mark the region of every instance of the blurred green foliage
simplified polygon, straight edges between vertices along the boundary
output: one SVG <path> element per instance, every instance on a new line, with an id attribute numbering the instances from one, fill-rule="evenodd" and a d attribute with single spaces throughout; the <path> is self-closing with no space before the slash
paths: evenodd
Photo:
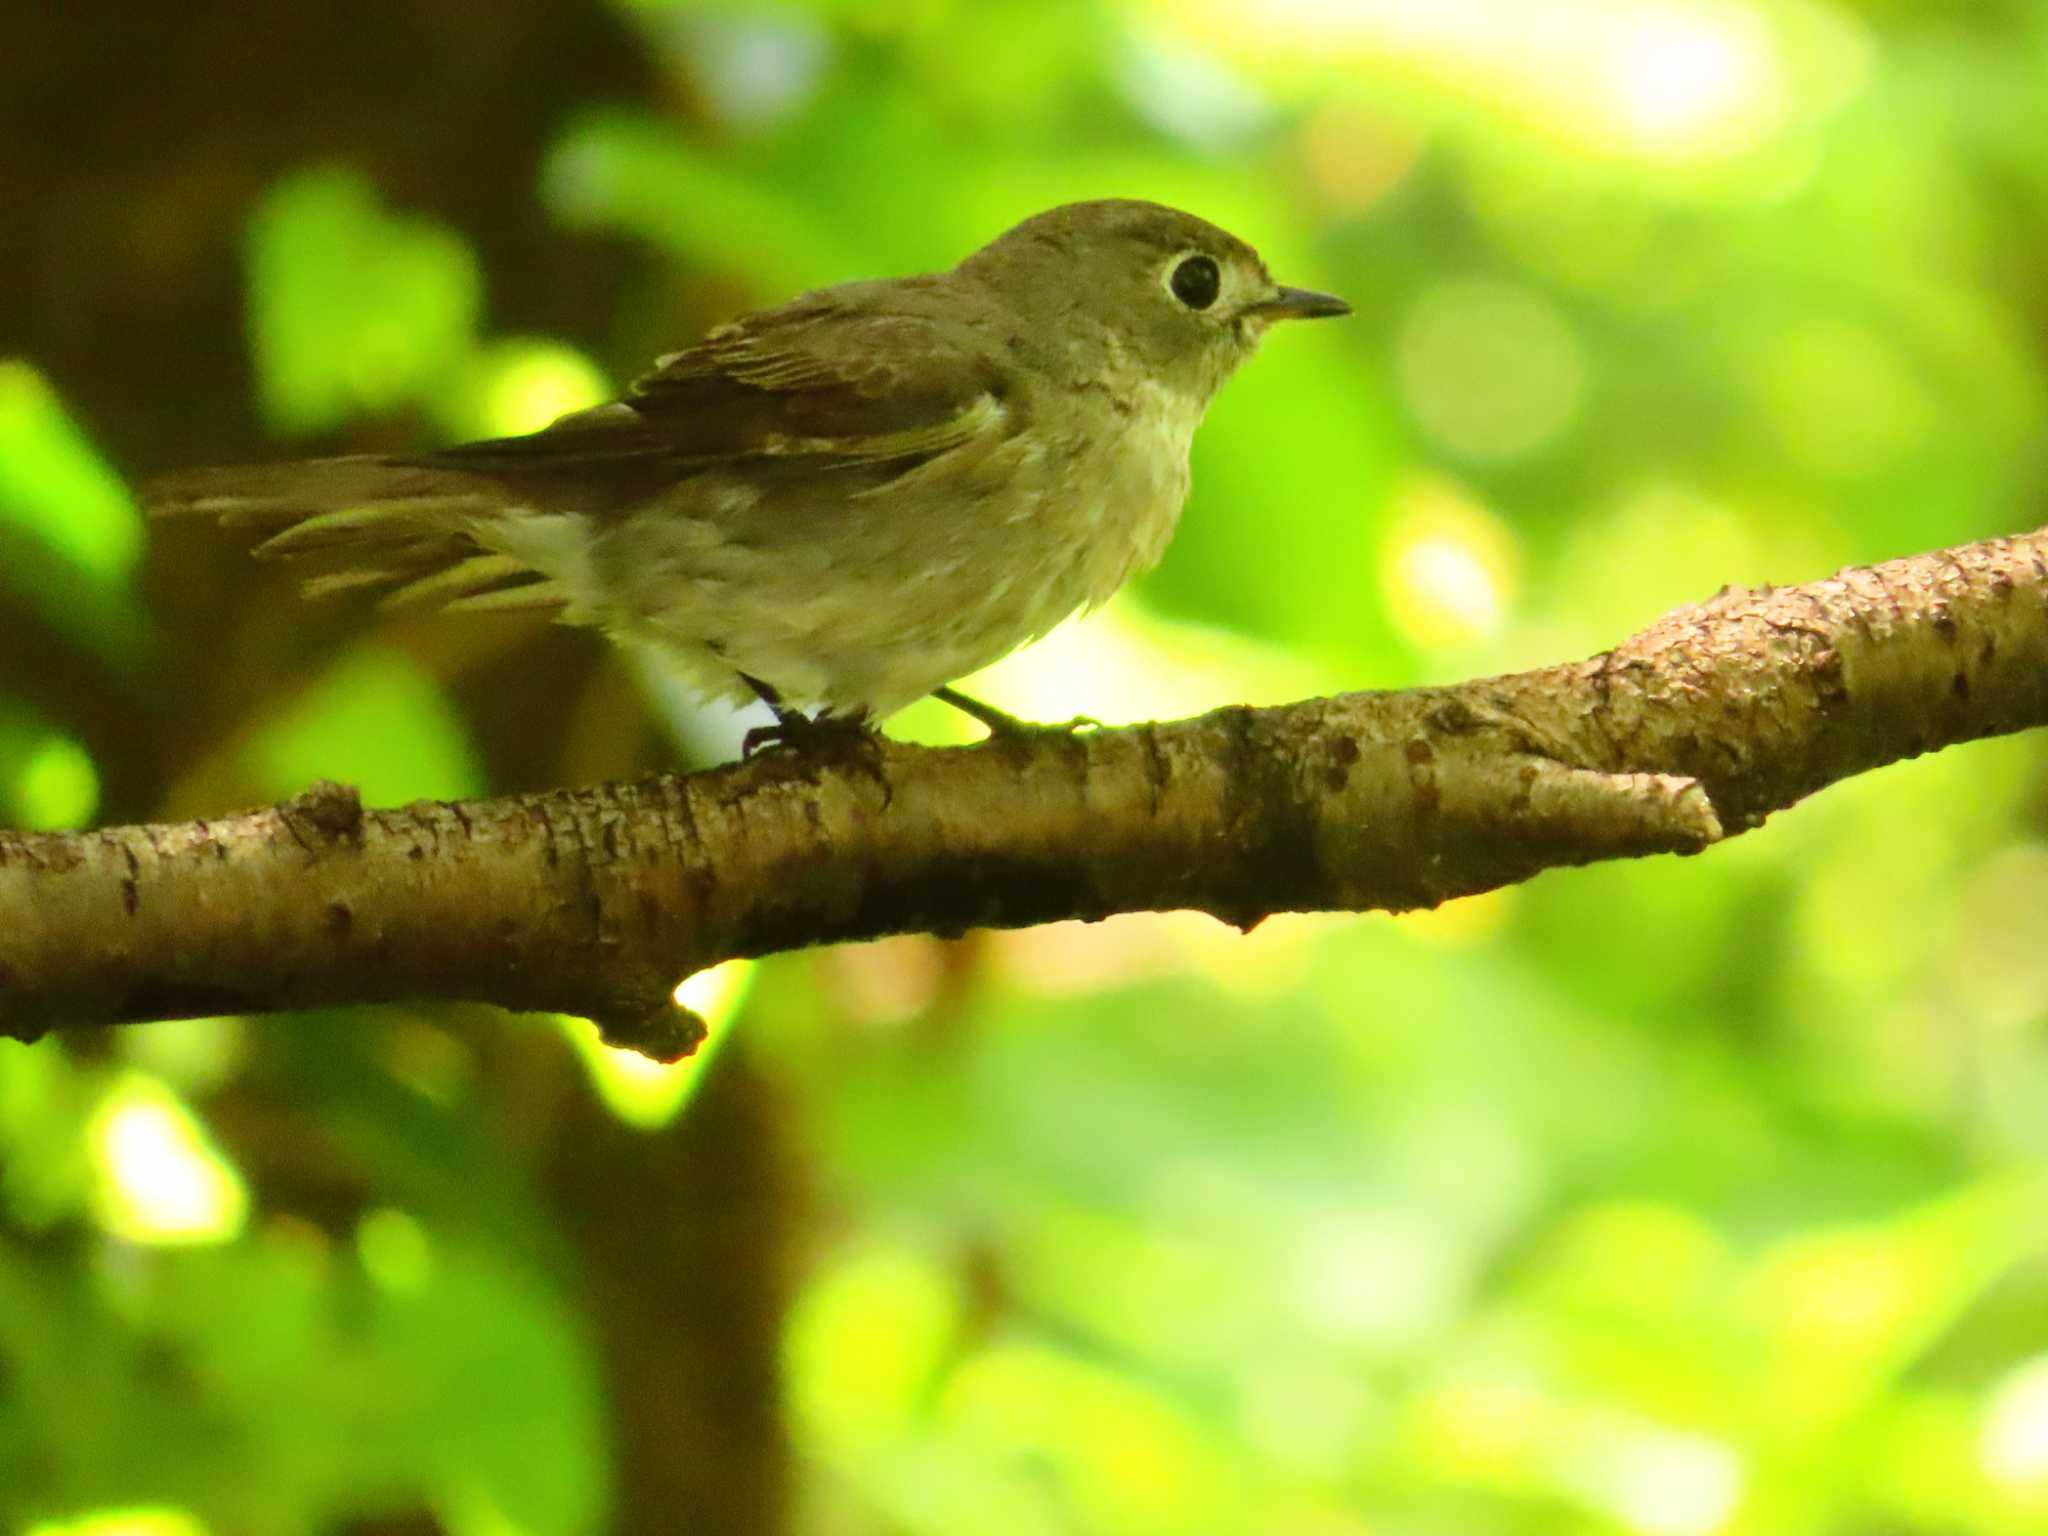
<path id="1" fill-rule="evenodd" d="M 474 256 L 456 233 L 424 221 L 393 219 L 379 210 L 373 190 L 358 175 L 329 169 L 302 174 L 277 187 L 252 216 L 249 235 L 249 332 L 254 345 L 259 393 L 267 424 L 280 433 L 308 433 L 335 427 L 356 413 L 385 411 L 424 395 L 467 345 L 482 296 Z"/>
<path id="2" fill-rule="evenodd" d="M 728 1527 L 705 1509 L 636 1504 L 648 1457 L 698 1464 L 715 1486 L 735 1445 L 793 1459 L 793 1529 L 834 1533 L 1272 1532 L 1284 1536 L 2013 1532 L 2048 1528 L 2048 787 L 2034 739 L 1957 750 L 1848 783 L 1707 857 L 1588 869 L 1411 919 L 1275 920 L 1248 937 L 1182 916 L 780 958 L 726 996 L 707 1094 L 609 1084 L 617 1129 L 552 1027 L 423 1015 L 192 1024 L 0 1052 L 0 1529 L 324 1531 L 414 1512 L 461 1535 Z M 588 12 L 645 60 L 643 100 L 594 87 L 520 177 L 538 229 L 639 260 L 602 300 L 612 328 L 552 337 L 493 308 L 500 275 L 432 194 L 378 180 L 328 144 L 243 207 L 249 386 L 278 452 L 524 429 L 576 405 L 718 316 L 806 285 L 945 264 L 1032 210 L 1086 195 L 1149 195 L 1254 239 L 1282 278 L 1347 294 L 1354 321 L 1274 338 L 1217 405 L 1196 446 L 1195 497 L 1166 565 L 1101 616 L 994 670 L 984 691 L 1033 712 L 1122 718 L 1538 664 L 1588 652 L 1721 583 L 1786 580 L 2038 522 L 2048 358 L 2048 8 L 1744 0 L 1472 0 L 1436 6 L 1112 0 L 691 5 L 641 0 Z M 1 643 L 0 818 L 81 825 L 133 727 L 35 698 L 12 656 L 87 651 L 206 699 L 207 739 L 151 759 L 149 813 L 204 813 L 336 776 L 383 804 L 633 758 L 631 692 L 602 664 L 555 689 L 509 631 L 414 620 L 367 642 L 271 588 L 242 601 L 235 549 L 198 577 L 219 653 L 181 675 L 153 651 L 128 497 L 33 357 L 0 362 Z M 792 1236 L 795 1287 L 775 1324 L 787 1445 L 748 1429 L 743 1395 L 661 1439 L 694 1378 L 628 1396 L 626 1358 L 677 1333 L 727 1363 L 747 1347 L 717 1309 L 627 1314 L 630 1272 L 690 1221 L 709 1272 Z M 662 1150 L 715 1110 L 719 1085 L 772 1098 L 773 1179 L 746 1186 L 709 1158 L 661 1184 Z M 653 708 L 687 753 L 740 727 L 662 696 Z M 642 1192 L 601 1241 L 592 1188 Z M 611 1159 L 572 1199 L 558 1165 L 570 1153 Z"/>
<path id="3" fill-rule="evenodd" d="M 268 721 L 248 749 L 259 765 L 260 778 L 270 794 L 283 798 L 322 776 L 354 784 L 370 804 L 400 804 L 419 798 L 451 799 L 478 793 L 483 787 L 481 771 L 463 725 L 432 680 L 401 653 L 366 646 L 343 657 L 287 709 Z"/>
<path id="4" fill-rule="evenodd" d="M 46 380 L 23 360 L 0 359 L 0 555 L 0 581 L 21 601 L 35 606 L 42 621 L 76 642 L 115 656 L 131 655 L 141 642 L 141 621 L 132 604 L 128 585 L 142 551 L 142 522 L 124 485 L 71 420 Z"/>

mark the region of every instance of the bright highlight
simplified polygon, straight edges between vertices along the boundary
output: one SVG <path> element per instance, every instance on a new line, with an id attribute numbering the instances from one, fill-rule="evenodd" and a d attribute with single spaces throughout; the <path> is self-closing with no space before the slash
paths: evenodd
<path id="1" fill-rule="evenodd" d="M 161 1245 L 216 1243 L 239 1234 L 247 1217 L 248 1195 L 238 1173 L 214 1149 L 194 1116 L 158 1079 L 129 1072 L 109 1092 L 92 1119 L 88 1134 L 98 1178 L 95 1203 L 98 1222 L 112 1235 L 137 1243 Z"/>
<path id="2" fill-rule="evenodd" d="M 1347 66 L 1422 84 L 1435 95 L 1472 102 L 1490 115 L 1568 140 L 1582 151 L 1673 162 L 1706 161 L 1752 150 L 1784 129 L 1796 99 L 1779 40 L 1759 10 L 1738 0 L 1543 0 L 1196 0 L 1152 9 L 1160 24 L 1234 59 L 1290 70 Z"/>
<path id="3" fill-rule="evenodd" d="M 145 1507 L 93 1512 L 70 1521 L 42 1523 L 25 1528 L 25 1536 L 207 1536 L 207 1528 L 193 1516 L 182 1510 L 168 1507 Z"/>
<path id="4" fill-rule="evenodd" d="M 1627 1527 L 1646 1536 L 1709 1536 L 1727 1523 L 1739 1505 L 1745 1484 L 1743 1462 L 1731 1448 L 1704 1436 L 1656 1431 L 1620 1436 L 1600 1459 L 1594 1479 L 1596 1499 Z"/>
<path id="5" fill-rule="evenodd" d="M 703 1018 L 711 1034 L 692 1057 L 676 1063 L 659 1063 L 638 1052 L 607 1046 L 589 1021 L 564 1018 L 564 1023 L 600 1098 L 618 1119 L 646 1131 L 666 1126 L 685 1105 L 718 1052 L 752 982 L 756 966 L 751 960 L 732 960 L 693 975 L 675 988 L 675 1001 Z"/>
<path id="6" fill-rule="evenodd" d="M 609 397 L 609 385 L 597 366 L 579 352 L 558 342 L 518 341 L 496 347 L 486 361 L 479 431 L 490 436 L 514 436 L 539 430 L 564 415 L 595 405 Z"/>
<path id="7" fill-rule="evenodd" d="M 961 691 L 1031 720 L 1057 722 L 1081 713 L 1108 726 L 1194 714 L 1228 703 L 1270 701 L 1327 691 L 1336 684 L 1298 656 L 1226 631 L 1160 618 L 1147 612 L 1142 602 L 1126 590 L 1111 598 L 1096 615 L 1068 619 L 1042 639 L 960 682 Z M 937 723 L 934 740 L 978 740 L 982 729 L 935 702 L 923 718 Z"/>
<path id="8" fill-rule="evenodd" d="M 1991 1397 L 1979 1438 L 1978 1459 L 1984 1475 L 1993 1482 L 2020 1492 L 2048 1499 L 2048 1355 L 2038 1355 L 2002 1380 Z"/>
<path id="9" fill-rule="evenodd" d="M 1612 112 L 1635 142 L 1654 151 L 1684 156 L 1703 149 L 1735 147 L 1727 142 L 1746 125 L 1771 120 L 1774 62 L 1755 16 L 1722 6 L 1711 10 L 1691 8 L 1654 11 L 1624 26 L 1614 39 L 1607 60 Z"/>
<path id="10" fill-rule="evenodd" d="M 1392 524 L 1383 548 L 1380 576 L 1390 618 L 1411 644 L 1433 649 L 1468 645 L 1497 632 L 1505 621 L 1517 582 L 1518 553 L 1512 532 L 1478 501 L 1450 482 L 1433 479 L 1416 482 L 1398 495 Z"/>

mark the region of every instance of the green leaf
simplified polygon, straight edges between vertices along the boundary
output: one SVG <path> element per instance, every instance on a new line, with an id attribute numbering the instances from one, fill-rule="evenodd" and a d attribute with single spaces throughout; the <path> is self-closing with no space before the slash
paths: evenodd
<path id="1" fill-rule="evenodd" d="M 548 160 L 543 176 L 542 197 L 556 216 L 571 226 L 608 228 L 636 235 L 670 254 L 698 264 L 742 272 L 765 292 L 780 295 L 819 281 L 852 276 L 830 228 L 799 203 L 695 147 L 667 125 L 646 114 L 610 111 L 591 115 L 571 129 Z"/>
<path id="2" fill-rule="evenodd" d="M 458 236 L 430 220 L 386 214 L 366 180 L 345 169 L 324 169 L 297 174 L 275 187 L 252 217 L 248 232 L 250 323 L 260 407 L 267 424 L 283 434 L 302 435 L 331 430 L 358 413 L 386 412 L 418 400 L 468 355 L 481 304 L 482 284 L 472 252 Z"/>
<path id="3" fill-rule="evenodd" d="M 314 779 L 329 778 L 357 784 L 367 804 L 394 805 L 420 798 L 455 798 L 481 791 L 485 775 L 463 723 L 433 680 L 400 651 L 368 644 L 345 657 L 256 738 L 250 750 L 263 780 L 277 794 L 295 793 Z"/>
<path id="4" fill-rule="evenodd" d="M 99 805 L 99 777 L 91 754 L 76 739 L 49 727 L 0 695 L 0 825 L 39 830 L 69 830 L 87 825 Z"/>
<path id="5" fill-rule="evenodd" d="M 124 486 L 65 411 L 54 390 L 34 368 L 17 361 L 0 361 L 0 520 L 24 528 L 104 589 L 124 585 L 141 556 L 143 537 L 140 517 Z"/>
<path id="6" fill-rule="evenodd" d="M 128 589 L 143 549 L 142 519 L 124 485 L 73 420 L 44 376 L 22 361 L 0 360 L 0 583 L 15 592 L 52 631 L 108 659 L 134 655 L 144 640 L 145 622 Z"/>

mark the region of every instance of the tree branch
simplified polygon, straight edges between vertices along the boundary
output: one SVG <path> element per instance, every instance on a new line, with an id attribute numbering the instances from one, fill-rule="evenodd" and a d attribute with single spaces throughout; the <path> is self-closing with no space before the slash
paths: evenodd
<path id="1" fill-rule="evenodd" d="M 2048 530 L 1854 570 L 1800 587 L 1722 591 L 1587 661 L 1441 688 L 1352 694 L 1269 709 L 1227 708 L 1193 720 L 939 750 L 886 743 L 868 760 L 821 763 L 779 753 L 685 777 L 456 803 L 364 810 L 352 791 L 326 783 L 283 805 L 211 821 L 56 835 L 0 833 L 0 1032 L 31 1041 L 48 1029 L 188 1015 L 421 998 L 466 999 L 594 1017 L 612 1040 L 669 1058 L 694 1048 L 702 1027 L 671 1000 L 679 978 L 726 958 L 916 930 L 947 934 L 1138 910 L 1199 909 L 1247 929 L 1273 911 L 1410 909 L 1524 880 L 1546 868 L 1656 852 L 1695 852 L 1838 779 L 1951 743 L 2048 724 Z"/>

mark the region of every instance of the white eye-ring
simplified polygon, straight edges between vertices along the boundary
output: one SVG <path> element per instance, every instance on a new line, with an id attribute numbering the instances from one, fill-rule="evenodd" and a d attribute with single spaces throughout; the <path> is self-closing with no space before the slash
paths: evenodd
<path id="1" fill-rule="evenodd" d="M 1222 275 L 1216 261 L 1210 256 L 1199 253 L 1190 253 L 1177 258 L 1166 271 L 1165 284 L 1172 297 L 1190 310 L 1206 310 L 1214 304 L 1221 290 Z"/>

